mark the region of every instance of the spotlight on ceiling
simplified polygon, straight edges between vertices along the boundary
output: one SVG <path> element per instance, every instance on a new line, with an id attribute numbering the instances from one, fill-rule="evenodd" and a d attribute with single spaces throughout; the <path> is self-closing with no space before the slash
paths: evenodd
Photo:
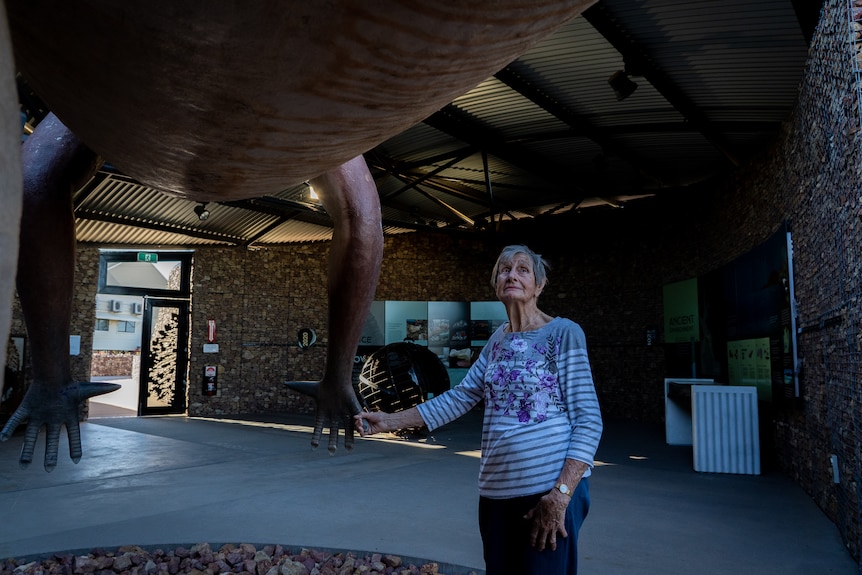
<path id="1" fill-rule="evenodd" d="M 614 91 L 617 101 L 621 101 L 632 95 L 639 86 L 629 78 L 629 74 L 623 70 L 618 70 L 609 78 L 608 83 Z"/>
<path id="2" fill-rule="evenodd" d="M 209 217 L 210 213 L 206 207 L 206 203 L 201 203 L 194 207 L 194 213 L 198 216 L 199 220 L 204 221 Z"/>

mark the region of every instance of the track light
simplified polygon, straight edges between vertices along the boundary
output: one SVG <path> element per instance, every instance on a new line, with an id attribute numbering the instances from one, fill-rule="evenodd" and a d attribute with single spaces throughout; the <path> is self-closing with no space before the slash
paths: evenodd
<path id="1" fill-rule="evenodd" d="M 608 82 L 614 91 L 617 101 L 621 101 L 632 95 L 639 86 L 629 78 L 629 74 L 624 70 L 618 70 L 609 78 Z"/>
<path id="2" fill-rule="evenodd" d="M 206 207 L 206 203 L 201 203 L 194 207 L 194 213 L 198 216 L 199 220 L 204 221 L 209 217 L 210 213 Z"/>

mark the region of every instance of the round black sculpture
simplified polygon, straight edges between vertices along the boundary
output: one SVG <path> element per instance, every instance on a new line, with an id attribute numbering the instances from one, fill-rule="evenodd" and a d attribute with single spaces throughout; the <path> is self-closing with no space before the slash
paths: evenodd
<path id="1" fill-rule="evenodd" d="M 424 401 L 429 394 L 439 394 L 450 389 L 450 381 L 448 373 L 440 359 L 426 347 L 408 342 L 400 342 L 387 345 L 370 355 L 363 365 L 358 380 L 358 389 L 361 401 L 368 410 L 392 413 L 413 407 Z"/>

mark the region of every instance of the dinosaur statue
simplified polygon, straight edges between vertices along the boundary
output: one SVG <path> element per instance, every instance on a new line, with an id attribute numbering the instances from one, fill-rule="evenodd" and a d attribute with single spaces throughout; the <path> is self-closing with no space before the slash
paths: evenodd
<path id="1" fill-rule="evenodd" d="M 361 154 L 423 119 L 506 65 L 536 42 L 588 7 L 595 0 L 434 0 L 246 1 L 164 0 L 153 2 L 90 0 L 68 3 L 33 0 L 5 3 L 8 31 L 0 17 L 0 166 L 4 217 L 13 219 L 0 233 L 11 231 L 24 181 L 17 287 L 30 339 L 35 378 L 21 405 L 0 434 L 4 440 L 24 421 L 30 420 L 20 463 L 30 464 L 40 427 L 47 427 L 45 467 L 49 471 L 57 464 L 57 442 L 62 424 L 67 427 L 73 461 L 82 456 L 76 417 L 79 400 L 105 389 L 71 381 L 68 364 L 68 320 L 73 283 L 74 233 L 71 193 L 104 160 L 143 183 L 195 201 L 212 202 L 257 197 L 311 180 L 334 224 L 328 278 L 330 339 L 323 378 L 316 384 L 317 410 L 312 445 L 317 446 L 328 425 L 330 452 L 338 446 L 339 425 L 345 428 L 345 447 L 353 446 L 351 416 L 360 410 L 351 385 L 351 363 L 376 286 L 382 254 L 381 219 L 378 194 Z M 13 70 L 19 71 L 56 116 L 48 116 L 20 149 L 20 122 L 13 102 Z M 3 235 L 0 253 L 0 334 L 5 338 L 8 330 L 16 238 Z M 35 307 L 30 301 L 36 293 L 54 303 Z M 13 168 L 21 153 L 22 176 Z"/>

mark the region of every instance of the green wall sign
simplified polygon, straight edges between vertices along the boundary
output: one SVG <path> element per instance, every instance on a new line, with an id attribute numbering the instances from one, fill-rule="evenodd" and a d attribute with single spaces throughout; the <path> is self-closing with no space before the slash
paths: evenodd
<path id="1" fill-rule="evenodd" d="M 665 285 L 663 289 L 665 343 L 686 343 L 699 340 L 699 320 L 697 286 L 697 278 Z"/>

